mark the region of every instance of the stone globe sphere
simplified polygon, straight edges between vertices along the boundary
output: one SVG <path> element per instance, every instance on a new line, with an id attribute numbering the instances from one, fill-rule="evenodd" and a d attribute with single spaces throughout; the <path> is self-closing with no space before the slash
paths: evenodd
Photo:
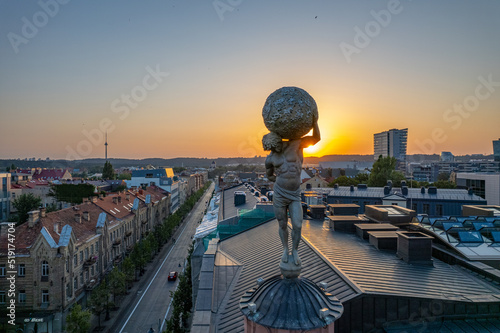
<path id="1" fill-rule="evenodd" d="M 318 119 L 318 109 L 315 101 L 305 90 L 295 87 L 283 87 L 273 92 L 267 99 L 263 108 L 262 113 L 265 125 L 269 131 L 276 133 L 285 139 L 299 139 L 309 132 L 312 128 L 315 120 Z"/>

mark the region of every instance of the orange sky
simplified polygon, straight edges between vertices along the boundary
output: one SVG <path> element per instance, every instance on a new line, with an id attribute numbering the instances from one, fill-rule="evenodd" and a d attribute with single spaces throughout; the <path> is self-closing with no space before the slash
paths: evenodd
<path id="1" fill-rule="evenodd" d="M 408 154 L 450 151 L 456 155 L 492 152 L 492 140 L 500 138 L 500 74 L 499 3 L 482 2 L 457 5 L 450 0 L 437 3 L 401 2 L 401 11 L 391 17 L 391 22 L 348 58 L 342 50 L 342 43 L 356 46 L 357 31 L 375 19 L 370 12 L 387 10 L 386 4 L 369 1 L 307 2 L 293 0 L 284 2 L 244 2 L 221 18 L 209 2 L 179 3 L 174 7 L 163 3 L 123 4 L 119 8 L 110 4 L 69 3 L 27 43 L 18 45 L 17 53 L 7 38 L 0 40 L 0 158 L 87 158 L 104 156 L 104 131 L 108 130 L 108 155 L 113 158 L 182 157 L 227 157 L 264 155 L 260 140 L 266 132 L 261 115 L 262 107 L 268 95 L 282 86 L 297 86 L 306 90 L 317 101 L 322 139 L 316 146 L 306 151 L 306 155 L 351 154 L 373 154 L 373 134 L 393 128 L 408 128 Z M 36 2 L 3 2 L 0 11 L 1 33 L 22 33 L 22 17 L 31 17 L 40 9 Z M 469 110 L 453 108 L 470 102 Z"/>

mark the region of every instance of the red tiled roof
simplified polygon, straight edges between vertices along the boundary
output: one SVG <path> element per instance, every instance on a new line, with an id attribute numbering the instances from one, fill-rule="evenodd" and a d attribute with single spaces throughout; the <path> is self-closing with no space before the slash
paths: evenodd
<path id="1" fill-rule="evenodd" d="M 97 201 L 92 205 L 99 207 L 107 213 L 115 218 L 123 219 L 130 215 L 134 215 L 131 211 L 134 199 L 134 197 L 131 194 L 129 200 L 126 200 L 126 194 L 108 194 L 107 196 L 102 198 L 98 198 Z M 121 197 L 121 202 L 114 203 L 113 200 L 114 196 L 115 198 Z"/>
<path id="2" fill-rule="evenodd" d="M 96 225 L 99 214 L 104 211 L 97 206 L 87 203 L 49 213 L 44 217 L 40 217 L 39 221 L 30 229 L 28 221 L 17 227 L 15 232 L 16 250 L 16 254 L 28 254 L 35 241 L 41 234 L 42 227 L 45 227 L 56 243 L 58 243 L 60 235 L 54 231 L 54 225 L 59 222 L 58 230 L 59 234 L 65 225 L 71 225 L 73 233 L 76 239 L 77 244 L 83 243 L 88 239 L 96 235 Z M 7 245 L 4 239 L 7 236 L 2 235 L 0 246 L 0 254 L 5 254 Z M 115 217 L 107 211 L 107 220 L 112 224 L 116 222 Z M 75 214 L 81 214 L 81 224 L 75 221 Z M 88 212 L 90 221 L 86 221 L 83 217 L 83 212 Z"/>
<path id="3" fill-rule="evenodd" d="M 65 169 L 43 169 L 39 171 L 38 171 L 33 174 L 33 178 L 42 179 L 59 179 L 64 176 L 67 170 Z"/>

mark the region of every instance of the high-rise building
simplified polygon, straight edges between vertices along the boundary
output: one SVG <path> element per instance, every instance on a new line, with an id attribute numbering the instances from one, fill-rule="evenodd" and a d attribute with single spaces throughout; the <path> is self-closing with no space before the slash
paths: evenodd
<path id="1" fill-rule="evenodd" d="M 440 162 L 453 162 L 454 160 L 454 155 L 450 152 L 443 151 L 442 153 L 441 151 Z"/>
<path id="2" fill-rule="evenodd" d="M 500 161 L 500 138 L 497 140 L 493 140 L 493 144 L 494 160 L 496 161 Z"/>
<path id="3" fill-rule="evenodd" d="M 408 128 L 404 129 L 392 129 L 388 131 L 383 132 L 374 134 L 374 159 L 377 160 L 380 155 L 384 157 L 391 156 L 389 157 L 394 157 L 399 161 L 398 169 L 403 170 L 405 169 L 406 161 L 407 137 L 408 133 Z"/>

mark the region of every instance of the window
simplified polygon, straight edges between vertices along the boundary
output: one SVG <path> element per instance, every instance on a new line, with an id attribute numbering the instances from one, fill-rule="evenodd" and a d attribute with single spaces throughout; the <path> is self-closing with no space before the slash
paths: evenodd
<path id="1" fill-rule="evenodd" d="M 69 272 L 69 257 L 67 257 L 65 261 L 66 272 Z"/>
<path id="2" fill-rule="evenodd" d="M 47 304 L 49 303 L 49 291 L 47 290 L 42 290 L 42 303 Z"/>
<path id="3" fill-rule="evenodd" d="M 91 249 L 90 253 L 93 254 L 94 252 L 94 244 L 91 245 Z"/>
<path id="4" fill-rule="evenodd" d="M 6 302 L 5 291 L 0 291 L 0 304 L 5 304 Z"/>
<path id="5" fill-rule="evenodd" d="M 429 214 L 429 210 L 430 210 L 429 204 L 423 204 L 423 213 L 425 214 Z"/>
<path id="6" fill-rule="evenodd" d="M 85 259 L 86 261 L 89 257 L 89 251 L 88 246 L 85 250 Z"/>
<path id="7" fill-rule="evenodd" d="M 25 290 L 19 290 L 18 297 L 18 302 L 21 304 L 25 304 L 26 302 L 26 294 Z"/>
<path id="8" fill-rule="evenodd" d="M 442 216 L 443 214 L 443 205 L 441 204 L 436 204 L 436 215 Z"/>
<path id="9" fill-rule="evenodd" d="M 0 276 L 2 277 L 6 275 L 6 265 L 4 264 L 0 264 Z"/>
<path id="10" fill-rule="evenodd" d="M 74 263 L 74 267 L 76 267 L 78 263 L 77 256 L 77 254 L 75 254 L 73 259 Z"/>
<path id="11" fill-rule="evenodd" d="M 94 276 L 94 265 L 92 265 L 91 268 L 91 276 Z"/>
<path id="12" fill-rule="evenodd" d="M 83 277 L 83 273 L 84 272 L 80 273 L 80 285 L 82 285 L 83 287 L 84 282 Z"/>
<path id="13" fill-rule="evenodd" d="M 74 290 L 77 290 L 78 288 L 78 279 L 76 276 L 74 279 Z"/>
<path id="14" fill-rule="evenodd" d="M 49 267 L 48 262 L 44 260 L 44 262 L 43 260 L 41 266 L 42 270 L 41 273 L 42 277 L 47 276 L 48 278 L 49 272 Z"/>
<path id="15" fill-rule="evenodd" d="M 72 295 L 71 290 L 70 283 L 67 283 L 66 286 L 66 296 L 67 298 L 71 298 Z"/>
<path id="16" fill-rule="evenodd" d="M 18 276 L 20 277 L 24 277 L 25 275 L 25 264 L 19 264 L 18 267 Z"/>

